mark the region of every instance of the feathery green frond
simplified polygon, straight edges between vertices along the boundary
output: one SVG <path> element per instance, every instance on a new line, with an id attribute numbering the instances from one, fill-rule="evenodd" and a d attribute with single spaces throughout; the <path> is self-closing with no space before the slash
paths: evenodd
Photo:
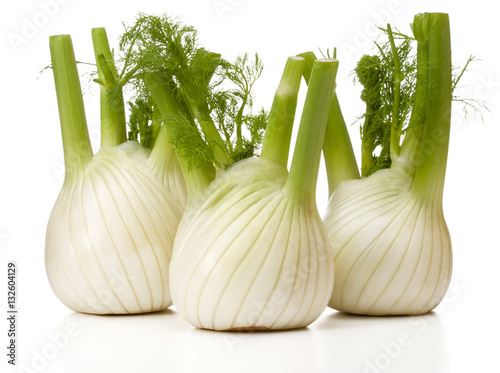
<path id="1" fill-rule="evenodd" d="M 391 46 L 390 39 L 383 43 L 376 43 L 378 55 L 364 55 L 359 61 L 355 70 L 356 80 L 364 86 L 360 97 L 366 103 L 366 110 L 362 117 L 365 121 L 361 127 L 362 149 L 362 175 L 367 176 L 380 169 L 390 167 L 391 163 L 390 145 L 391 139 L 391 129 L 393 125 L 394 104 L 397 99 L 398 104 L 397 113 L 399 126 L 399 130 L 403 133 L 408 130 L 410 114 L 415 91 L 417 62 L 415 53 L 412 46 L 413 39 L 398 32 L 393 34 L 393 40 L 399 42 Z M 400 81 L 400 90 L 396 93 L 395 86 L 396 74 Z M 399 70 L 396 69 L 395 57 L 397 57 Z M 387 29 L 380 29 L 387 33 Z M 374 153 L 379 149 L 379 154 Z"/>

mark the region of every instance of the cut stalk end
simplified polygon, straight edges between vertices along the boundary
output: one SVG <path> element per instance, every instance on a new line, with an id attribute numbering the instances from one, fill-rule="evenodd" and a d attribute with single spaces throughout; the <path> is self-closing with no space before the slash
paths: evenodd
<path id="1" fill-rule="evenodd" d="M 265 158 L 278 163 L 285 167 L 287 167 L 291 139 L 299 89 L 305 63 L 304 58 L 298 57 L 289 57 L 287 61 L 278 87 L 276 91 L 271 109 L 269 115 L 268 123 L 266 127 L 265 135 L 262 147 L 261 157 Z"/>
<path id="2" fill-rule="evenodd" d="M 301 119 L 291 166 L 285 189 L 292 199 L 302 201 L 314 201 L 321 153 L 330 106 L 333 95 L 336 75 L 338 67 L 338 60 L 332 59 L 315 60 L 312 70 Z"/>
<path id="3" fill-rule="evenodd" d="M 356 179 L 360 177 L 359 171 L 354 152 L 345 121 L 342 113 L 337 95 L 334 89 L 334 91 L 328 116 L 328 120 L 325 132 L 325 137 L 323 146 L 323 150 L 328 181 L 329 191 L 329 198 L 333 192 L 340 183 L 347 180 Z M 305 59 L 306 63 L 304 70 L 304 78 L 307 84 L 310 79 L 312 70 L 316 57 L 313 52 L 306 52 L 299 55 Z"/>
<path id="4" fill-rule="evenodd" d="M 61 128 L 65 163 L 66 179 L 77 174 L 88 164 L 92 157 L 92 151 L 87 126 L 81 87 L 74 52 L 72 41 L 70 35 L 54 35 L 49 38 L 50 49 L 59 113 Z"/>
<path id="5" fill-rule="evenodd" d="M 91 32 L 96 62 L 99 81 L 101 85 L 100 101 L 101 109 L 101 147 L 110 146 L 115 146 L 127 140 L 126 127 L 126 118 L 122 88 L 122 84 L 119 82 L 118 75 L 115 65 L 113 56 L 110 49 L 107 34 L 105 28 L 93 28 Z"/>
<path id="6" fill-rule="evenodd" d="M 448 14 L 442 13 L 427 13 L 415 16 L 413 27 L 418 43 L 423 43 L 427 50 L 428 62 L 423 73 L 426 84 L 421 86 L 425 110 L 421 140 L 418 145 L 418 154 L 414 160 L 416 169 L 413 190 L 418 193 L 424 193 L 429 190 L 436 192 L 441 199 L 444 186 L 448 150 L 451 119 L 452 91 L 452 74 L 450 28 Z"/>

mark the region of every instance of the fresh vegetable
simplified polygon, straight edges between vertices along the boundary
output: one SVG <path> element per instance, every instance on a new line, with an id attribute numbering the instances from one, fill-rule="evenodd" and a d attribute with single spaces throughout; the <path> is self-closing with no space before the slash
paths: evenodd
<path id="1" fill-rule="evenodd" d="M 188 161 L 190 168 L 204 168 L 208 162 L 218 169 L 225 169 L 237 161 L 258 154 L 268 116 L 263 110 L 253 113 L 253 88 L 263 69 L 263 64 L 257 53 L 253 58 L 246 54 L 237 58 L 233 63 L 199 45 L 197 32 L 194 27 L 184 25 L 171 17 L 140 14 L 132 26 L 128 26 L 120 39 L 121 60 L 127 79 L 134 88 L 134 97 L 140 102 L 131 104 L 137 115 L 147 115 L 149 109 L 162 121 L 167 121 L 170 133 L 170 140 L 180 158 Z M 154 99 L 151 95 L 154 85 L 160 85 L 164 97 Z M 144 127 L 140 134 L 150 130 L 149 126 Z"/>
<path id="2" fill-rule="evenodd" d="M 168 270 L 175 234 L 183 212 L 183 206 L 178 193 L 171 193 L 164 180 L 170 180 L 171 165 L 175 160 L 171 145 L 159 139 L 167 134 L 163 127 L 151 152 L 134 141 L 126 141 L 124 106 L 120 80 L 111 55 L 104 29 L 93 29 L 93 38 L 98 70 L 98 81 L 101 85 L 101 149 L 93 156 L 89 139 L 81 90 L 71 37 L 67 35 L 50 36 L 50 48 L 61 126 L 66 171 L 63 185 L 48 222 L 46 238 L 46 270 L 50 284 L 58 298 L 71 309 L 82 312 L 100 314 L 121 314 L 151 312 L 165 309 L 171 305 Z"/>
<path id="3" fill-rule="evenodd" d="M 173 260 L 170 267 L 171 289 L 176 310 L 193 326 L 218 330 L 239 329 L 281 329 L 305 326 L 315 320 L 326 307 L 333 285 L 333 265 L 329 251 L 329 243 L 315 204 L 315 190 L 320 154 L 337 64 L 332 61 L 317 62 L 315 82 L 308 96 L 295 157 L 288 177 L 287 163 L 298 92 L 303 66 L 303 58 L 289 59 L 269 115 L 250 113 L 251 89 L 261 70 L 261 63 L 257 56 L 251 64 L 247 55 L 230 64 L 219 56 L 196 45 L 192 30 L 163 17 L 139 17 L 135 25 L 123 35 L 120 45 L 126 57 L 124 61 L 135 73 L 138 91 L 147 92 L 156 111 L 170 134 L 185 179 L 188 192 L 187 208 L 175 239 Z M 265 135 L 260 158 L 254 156 L 265 125 Z M 237 88 L 228 90 L 222 82 L 226 77 Z M 243 139 L 243 124 L 251 138 Z"/>
<path id="4" fill-rule="evenodd" d="M 161 126 L 161 122 L 151 106 L 147 104 L 144 100 L 150 101 L 145 94 L 135 97 L 135 104 L 130 102 L 131 110 L 129 121 L 131 129 L 127 138 L 126 131 L 126 114 L 124 108 L 123 88 L 133 77 L 133 71 L 128 70 L 126 65 L 122 68 L 122 72 L 118 74 L 113 55 L 110 50 L 108 39 L 104 28 L 93 28 L 92 34 L 98 78 L 93 80 L 100 85 L 101 119 L 101 147 L 114 146 L 121 144 L 128 139 L 139 143 L 152 152 L 147 161 L 147 167 L 162 180 L 165 186 L 179 201 L 184 208 L 187 202 L 187 192 L 183 175 L 167 130 Z"/>
<path id="5" fill-rule="evenodd" d="M 373 315 L 390 315 L 423 314 L 437 306 L 444 296 L 449 285 L 452 267 L 452 255 L 450 235 L 444 218 L 442 204 L 449 138 L 452 97 L 452 74 L 449 20 L 447 14 L 439 13 L 416 14 L 412 27 L 417 44 L 417 60 L 413 61 L 408 49 L 413 40 L 400 33 L 395 33 L 388 27 L 389 44 L 385 46 L 379 46 L 380 56 L 364 56 L 356 69 L 359 81 L 365 86 L 362 95 L 367 107 L 362 130 L 362 178 L 348 181 L 336 179 L 337 186 L 333 191 L 324 220 L 335 257 L 335 286 L 329 306 L 350 313 Z M 346 175 L 354 166 L 344 161 L 339 167 L 346 167 Z M 381 145 L 383 150 L 376 157 L 373 151 Z M 395 38 L 402 38 L 402 43 L 396 46 Z"/>
<path id="6" fill-rule="evenodd" d="M 115 63 L 104 28 L 92 29 L 97 71 L 96 81 L 100 86 L 101 118 L 101 148 L 96 155 L 92 155 L 72 44 L 69 35 L 51 37 L 50 43 L 65 155 L 66 177 L 48 224 L 46 243 L 46 266 L 49 280 L 56 294 L 67 306 L 78 311 L 92 313 L 138 313 L 162 310 L 171 305 L 168 273 L 174 237 L 189 196 L 194 199 L 198 192 L 214 179 L 216 167 L 223 169 L 240 159 L 254 155 L 259 148 L 268 115 L 263 110 L 255 115 L 251 113 L 253 95 L 252 88 L 262 71 L 262 63 L 257 54 L 252 62 L 246 54 L 233 64 L 198 46 L 196 29 L 183 25 L 168 17 L 149 16 L 141 14 L 132 27 L 127 27 L 120 41 L 121 54 Z M 155 102 L 146 84 L 154 86 L 154 80 L 161 80 L 161 92 L 167 92 L 167 99 L 157 95 Z M 125 103 L 130 107 L 129 130 L 127 135 Z M 130 100 L 124 99 L 123 89 L 127 86 L 133 93 Z M 242 134 L 243 127 L 249 128 L 250 140 Z M 218 130 L 226 136 L 224 141 Z"/>
<path id="7" fill-rule="evenodd" d="M 46 235 L 46 266 L 49 280 L 57 296 L 70 308 L 87 313 L 138 313 L 162 310 L 174 303 L 179 314 L 195 327 L 218 330 L 292 329 L 309 325 L 329 306 L 347 312 L 372 315 L 421 314 L 433 309 L 445 295 L 451 276 L 451 242 L 442 206 L 449 137 L 453 82 L 448 14 L 428 13 L 415 16 L 412 38 L 387 27 L 388 43 L 378 46 L 379 56 L 363 56 L 356 69 L 357 79 L 363 86 L 362 98 L 366 105 L 362 128 L 361 176 L 334 86 L 338 63 L 335 58 L 318 60 L 311 52 L 288 59 L 270 111 L 253 111 L 253 89 L 264 68 L 259 56 L 242 55 L 232 63 L 198 44 L 196 30 L 169 17 L 140 14 L 133 26 L 126 26 L 115 61 L 103 28 L 92 29 L 101 105 L 101 149 L 92 155 L 73 47 L 68 34 L 49 38 L 61 125 L 66 172 L 64 183 L 51 215 Z M 320 156 L 323 149 L 331 198 L 323 221 L 317 210 L 315 196 Z M 299 87 L 303 76 L 308 88 L 289 172 L 287 166 Z M 417 42 L 417 54 L 412 54 L 413 42 Z"/>
<path id="8" fill-rule="evenodd" d="M 334 269 L 328 238 L 316 206 L 315 193 L 321 150 L 337 67 L 336 60 L 320 60 L 315 63 L 306 97 L 290 171 L 287 172 L 288 153 L 298 91 L 304 63 L 301 57 L 293 57 L 288 60 L 270 112 L 261 156 L 242 160 L 220 174 L 187 209 L 176 236 L 170 274 L 172 295 L 176 309 L 185 320 L 199 328 L 223 330 L 289 329 L 303 327 L 314 321 L 325 309 L 333 289 Z"/>

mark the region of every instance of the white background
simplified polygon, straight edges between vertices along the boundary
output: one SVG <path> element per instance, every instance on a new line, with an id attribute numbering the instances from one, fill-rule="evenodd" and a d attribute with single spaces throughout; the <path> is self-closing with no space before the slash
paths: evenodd
<path id="1" fill-rule="evenodd" d="M 10 372 L 212 372 L 339 372 L 343 373 L 414 372 L 439 373 L 454 372 L 500 372 L 498 360 L 500 323 L 498 313 L 500 211 L 497 159 L 500 78 L 499 74 L 498 15 L 492 1 L 348 1 L 192 0 L 135 1 L 81 0 L 2 1 L 0 12 L 1 42 L 1 78 L 0 212 L 0 370 Z M 265 333 L 219 333 L 196 330 L 186 323 L 173 311 L 140 316 L 99 317 L 77 314 L 64 307 L 52 293 L 44 272 L 44 238 L 47 220 L 62 183 L 63 154 L 52 73 L 48 72 L 39 77 L 39 71 L 49 63 L 48 35 L 66 33 L 72 34 L 77 60 L 93 62 L 90 32 L 91 27 L 105 26 L 112 46 L 122 31 L 122 21 L 131 23 L 138 12 L 175 14 L 199 30 L 201 44 L 229 59 L 241 53 L 258 51 L 266 66 L 257 88 L 257 105 L 269 107 L 287 57 L 305 51 L 337 47 L 341 63 L 338 76 L 338 93 L 346 121 L 350 124 L 365 109 L 359 98 L 360 86 L 353 85 L 350 73 L 361 54 L 372 51 L 375 24 L 384 25 L 389 22 L 407 34 L 414 14 L 427 11 L 450 12 L 454 63 L 463 63 L 471 53 L 483 60 L 474 64 L 463 80 L 460 96 L 490 101 L 490 112 L 484 112 L 484 122 L 478 117 L 465 121 L 459 105 L 454 109 L 444 204 L 444 210 L 454 244 L 454 274 L 448 295 L 436 311 L 421 317 L 368 318 L 351 316 L 328 310 L 308 328 L 296 331 Z M 18 267 L 18 367 L 7 366 L 6 262 L 16 260 Z M 98 99 L 95 88 L 85 97 L 89 128 L 94 144 L 98 143 Z M 326 204 L 326 182 L 323 170 L 318 185 L 318 206 L 322 212 Z M 359 132 L 357 126 L 349 126 L 354 145 L 359 155 Z"/>

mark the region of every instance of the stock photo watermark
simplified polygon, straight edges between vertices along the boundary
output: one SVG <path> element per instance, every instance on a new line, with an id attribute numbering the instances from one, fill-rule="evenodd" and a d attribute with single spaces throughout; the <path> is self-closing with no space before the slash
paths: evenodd
<path id="1" fill-rule="evenodd" d="M 36 9 L 29 15 L 21 17 L 18 23 L 18 26 L 16 30 L 7 33 L 8 40 L 13 50 L 17 53 L 26 45 L 39 34 L 41 30 L 49 25 L 50 21 L 55 18 L 59 14 L 62 5 L 68 4 L 71 0 L 38 0 Z"/>
<path id="2" fill-rule="evenodd" d="M 7 332 L 7 363 L 11 365 L 16 365 L 17 355 L 17 328 L 18 324 L 17 293 L 17 264 L 13 261 L 9 261 L 7 264 L 7 304 L 6 317 L 8 325 Z"/>
<path id="3" fill-rule="evenodd" d="M 344 41 L 339 44 L 337 48 L 342 59 L 349 63 L 355 61 L 369 49 L 373 46 L 373 41 L 380 35 L 380 31 L 378 27 L 385 27 L 387 24 L 392 22 L 395 17 L 403 12 L 405 3 L 403 1 L 395 0 L 387 1 L 385 8 L 369 10 L 368 14 L 370 21 L 365 24 L 364 27 L 355 26 L 353 29 L 353 38 L 349 41 Z"/>
<path id="4" fill-rule="evenodd" d="M 78 323 L 74 322 L 68 322 L 63 329 L 55 333 L 49 333 L 47 336 L 50 342 L 46 343 L 40 350 L 33 350 L 32 353 L 31 366 L 20 365 L 18 368 L 18 372 L 27 373 L 39 372 L 43 371 L 48 367 L 49 363 L 57 357 L 61 351 L 68 347 L 70 344 L 71 339 L 79 335 L 82 331 L 82 329 Z M 91 320 L 90 315 L 87 320 Z"/>
<path id="5" fill-rule="evenodd" d="M 500 86 L 500 79 L 497 78 L 490 74 L 486 77 L 481 75 L 477 77 L 478 83 L 477 87 L 474 91 L 476 97 L 480 100 L 487 101 L 491 99 L 495 95 L 498 93 Z"/>
<path id="6" fill-rule="evenodd" d="M 17 364 L 17 372 L 22 373 L 36 373 L 46 371 L 52 361 L 54 361 L 59 355 L 62 352 L 70 346 L 72 340 L 84 332 L 85 326 L 90 324 L 95 321 L 98 316 L 91 314 L 87 314 L 83 320 L 78 322 L 74 321 L 70 321 L 66 323 L 58 330 L 54 332 L 52 331 L 47 334 L 43 345 L 36 349 L 32 349 L 29 364 Z M 128 278 L 123 274 L 114 271 L 111 275 L 109 282 L 112 290 L 102 289 L 93 296 L 85 299 L 83 303 L 97 310 L 105 308 L 107 304 L 111 304 L 116 296 L 129 285 Z"/>
<path id="7" fill-rule="evenodd" d="M 227 15 L 232 13 L 245 1 L 243 0 L 217 0 L 213 1 L 212 6 L 215 12 L 221 21 L 225 20 L 225 19 Z"/>
<path id="8" fill-rule="evenodd" d="M 301 290 L 307 291 L 306 287 L 311 276 L 320 270 L 321 264 L 332 258 L 325 249 L 320 248 L 309 258 L 302 262 L 298 268 L 294 269 L 290 269 L 283 274 L 283 284 L 292 287 L 294 292 L 298 292 Z M 271 293 L 268 299 L 253 302 L 254 311 L 247 315 L 246 320 L 240 316 L 236 319 L 237 324 L 246 325 L 257 325 L 262 324 L 262 321 L 274 316 L 288 302 L 290 295 L 285 294 L 281 289 L 277 288 Z M 250 338 L 251 330 L 247 330 L 240 332 L 232 332 L 224 335 L 224 341 L 229 351 L 233 353 L 239 344 L 241 345 Z"/>
<path id="9" fill-rule="evenodd" d="M 362 373 L 382 373 L 388 369 L 415 341 L 419 335 L 421 335 L 427 331 L 433 320 L 426 315 L 410 316 L 408 323 L 408 327 L 401 331 L 391 340 L 379 343 L 380 352 L 371 359 L 364 359 L 363 364 L 364 368 Z M 449 285 L 448 292 L 434 312 L 441 313 L 450 305 L 457 301 L 464 291 L 467 291 L 467 287 L 461 283 L 455 278 Z"/>

